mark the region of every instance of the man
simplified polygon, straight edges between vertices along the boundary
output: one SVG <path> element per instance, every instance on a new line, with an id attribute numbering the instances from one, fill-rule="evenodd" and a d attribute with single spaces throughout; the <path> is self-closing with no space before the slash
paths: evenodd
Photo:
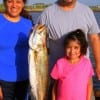
<path id="1" fill-rule="evenodd" d="M 93 13 L 91 9 L 85 5 L 84 5 L 80 3 L 76 0 L 58 0 L 57 2 L 45 9 L 39 18 L 38 23 L 45 24 L 47 26 L 48 30 L 49 37 L 49 41 L 50 59 L 49 63 L 50 65 L 50 69 L 49 69 L 51 72 L 52 67 L 58 58 L 62 57 L 64 55 L 62 43 L 65 35 L 69 32 L 76 29 L 81 29 L 85 32 L 89 39 L 91 43 L 92 48 L 96 63 L 97 74 L 99 79 L 100 79 L 100 44 L 98 34 L 100 31 L 95 18 Z M 89 56 L 89 53 L 88 54 Z"/>
<path id="2" fill-rule="evenodd" d="M 45 9 L 41 15 L 38 20 L 38 23 L 44 24 L 46 25 L 48 29 L 49 41 L 49 49 L 50 53 L 49 64 L 50 64 L 49 69 L 50 67 L 49 71 L 51 71 L 53 65 L 55 64 L 56 60 L 64 55 L 63 45 L 62 45 L 64 38 L 64 36 L 69 32 L 78 29 L 82 29 L 85 33 L 87 37 L 90 40 L 92 48 L 96 63 L 96 67 L 98 78 L 99 80 L 100 78 L 100 43 L 99 39 L 98 34 L 100 31 L 95 18 L 93 13 L 91 9 L 85 5 L 84 5 L 80 3 L 76 0 L 58 0 L 57 2 Z M 89 53 L 88 54 L 89 56 Z"/>

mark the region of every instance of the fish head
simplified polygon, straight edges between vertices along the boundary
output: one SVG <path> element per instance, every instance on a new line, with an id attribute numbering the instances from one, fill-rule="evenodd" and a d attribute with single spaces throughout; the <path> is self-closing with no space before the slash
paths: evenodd
<path id="1" fill-rule="evenodd" d="M 36 25 L 36 26 L 33 30 L 32 35 L 33 33 L 31 40 L 32 43 L 31 44 L 32 49 L 33 49 L 38 52 L 39 51 L 44 48 L 45 45 L 46 47 L 46 43 L 47 31 L 47 27 L 46 29 L 45 25 L 41 25 L 40 24 Z M 29 41 L 30 43 L 30 40 Z"/>

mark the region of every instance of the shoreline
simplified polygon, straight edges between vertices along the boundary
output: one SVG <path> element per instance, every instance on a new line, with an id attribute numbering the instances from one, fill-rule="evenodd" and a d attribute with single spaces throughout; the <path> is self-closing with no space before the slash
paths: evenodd
<path id="1" fill-rule="evenodd" d="M 25 8 L 24 10 L 28 12 L 40 12 L 44 11 L 45 8 L 33 8 L 35 9 L 29 8 Z M 89 7 L 91 8 L 93 12 L 100 12 L 100 9 L 93 8 Z M 0 9 L 0 13 L 4 12 L 4 9 Z"/>

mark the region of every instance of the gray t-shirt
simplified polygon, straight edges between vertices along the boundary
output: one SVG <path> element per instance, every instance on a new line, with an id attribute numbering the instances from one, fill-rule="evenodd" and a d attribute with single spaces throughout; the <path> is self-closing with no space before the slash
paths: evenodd
<path id="1" fill-rule="evenodd" d="M 87 37 L 87 34 L 92 34 L 99 33 L 100 31 L 95 18 L 93 12 L 90 8 L 85 5 L 82 4 L 78 2 L 76 2 L 76 6 L 71 10 L 69 11 L 65 11 L 56 3 L 50 6 L 44 10 L 40 17 L 39 16 L 38 22 L 46 25 L 48 29 L 49 41 L 50 57 L 50 66 L 52 67 L 57 59 L 63 56 L 64 56 L 64 52 L 63 45 L 64 35 L 68 34 L 67 33 L 76 29 L 82 29 L 86 34 Z"/>

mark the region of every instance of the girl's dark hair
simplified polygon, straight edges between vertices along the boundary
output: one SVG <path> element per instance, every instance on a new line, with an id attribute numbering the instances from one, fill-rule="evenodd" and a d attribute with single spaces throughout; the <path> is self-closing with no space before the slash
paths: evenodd
<path id="1" fill-rule="evenodd" d="M 77 30 L 70 32 L 65 36 L 64 44 L 64 48 L 66 48 L 69 43 L 69 42 L 73 40 L 74 41 L 78 41 L 80 43 L 81 49 L 81 55 L 85 55 L 87 51 L 88 44 L 84 33 L 81 29 L 77 29 Z"/>

